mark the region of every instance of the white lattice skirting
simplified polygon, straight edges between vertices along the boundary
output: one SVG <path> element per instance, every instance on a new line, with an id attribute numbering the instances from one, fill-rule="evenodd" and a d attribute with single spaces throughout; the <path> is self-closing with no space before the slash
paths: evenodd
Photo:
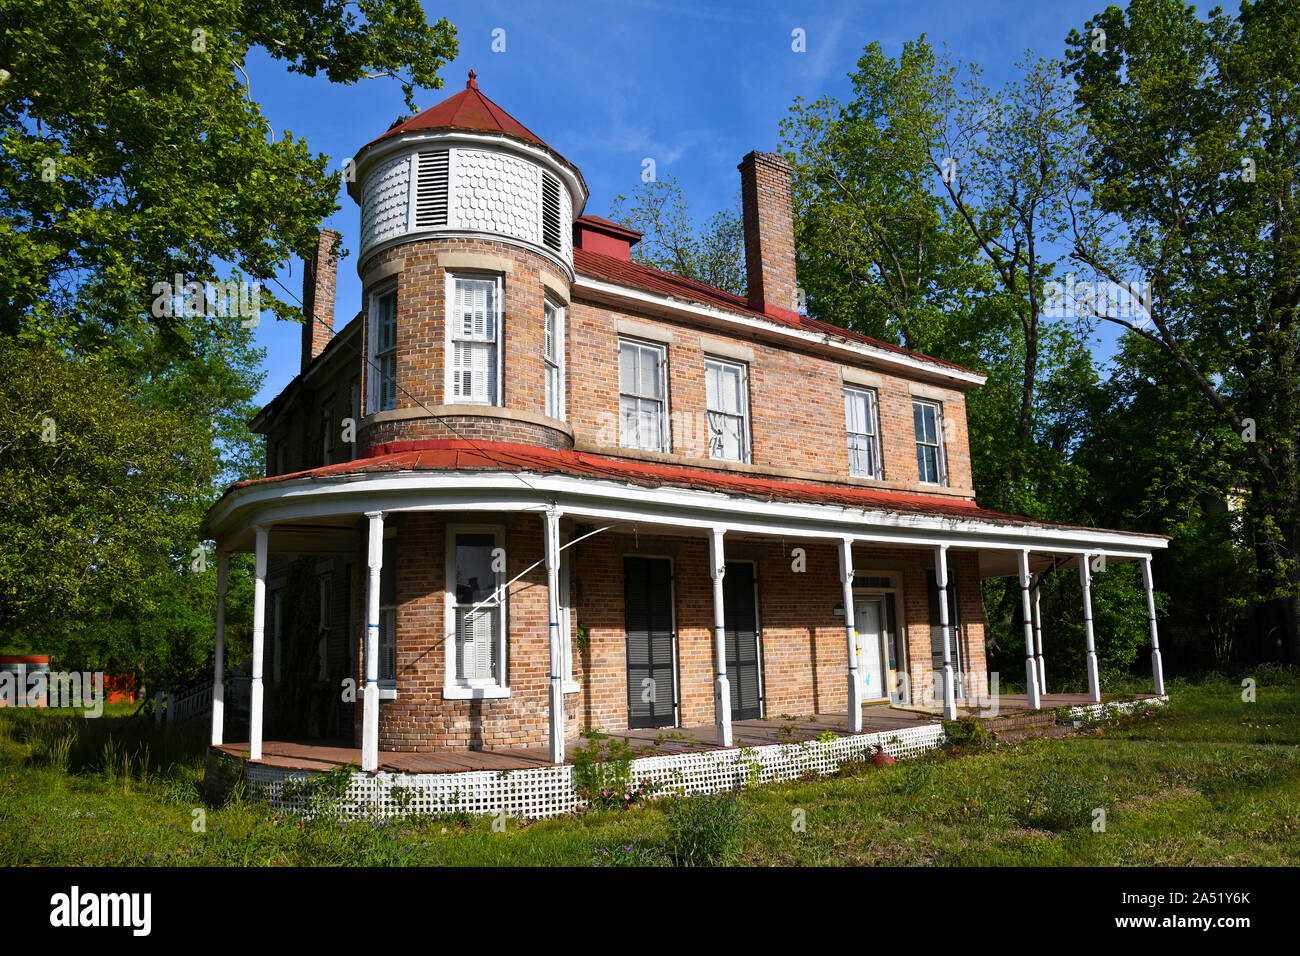
<path id="1" fill-rule="evenodd" d="M 1167 695 L 1139 699 L 1088 704 L 1067 708 L 1066 712 L 1068 717 L 1075 720 L 1104 719 L 1130 714 L 1142 708 L 1163 706 L 1168 704 L 1169 699 Z"/>
<path id="2" fill-rule="evenodd" d="M 346 817 L 388 817 L 414 813 L 432 815 L 463 813 L 536 819 L 566 814 L 580 805 L 572 765 L 500 771 L 471 771 L 440 773 L 353 773 L 346 792 L 338 801 L 334 809 Z M 940 724 L 906 729 L 841 737 L 828 741 L 807 740 L 803 742 L 642 757 L 632 761 L 632 780 L 649 779 L 665 792 L 681 794 L 718 792 L 745 786 L 798 779 L 807 775 L 829 775 L 845 763 L 869 758 L 878 745 L 895 758 L 912 757 L 939 746 L 944 736 Z M 250 792 L 267 800 L 276 809 L 302 814 L 314 812 L 310 783 L 319 773 L 248 763 L 245 774 Z"/>

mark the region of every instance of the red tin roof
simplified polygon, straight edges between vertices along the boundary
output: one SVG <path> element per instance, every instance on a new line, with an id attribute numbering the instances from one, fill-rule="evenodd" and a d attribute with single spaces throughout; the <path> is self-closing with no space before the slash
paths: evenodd
<path id="1" fill-rule="evenodd" d="M 324 478 L 358 474 L 406 471 L 499 471 L 566 475 L 620 481 L 651 488 L 671 487 L 742 495 L 760 500 L 835 505 L 905 513 L 967 518 L 1025 525 L 1075 527 L 987 510 L 979 507 L 973 500 L 884 490 L 848 485 L 824 485 L 637 461 L 587 453 L 500 442 L 474 442 L 463 440 L 423 440 L 379 445 L 369 457 L 275 477 L 247 480 L 232 485 L 232 489 L 298 478 Z"/>
<path id="2" fill-rule="evenodd" d="M 939 366 L 973 374 L 980 374 L 964 367 L 796 313 L 774 313 L 755 310 L 749 306 L 747 298 L 669 273 L 626 260 L 575 247 L 573 251 L 575 271 L 580 274 L 618 284 L 756 316 L 802 331 L 824 334 L 862 343 Z"/>
<path id="3" fill-rule="evenodd" d="M 372 141 L 368 146 L 385 138 L 403 133 L 439 129 L 451 129 L 502 134 L 529 142 L 554 152 L 542 139 L 525 127 L 478 90 L 476 73 L 471 69 L 466 89 L 394 127 Z"/>

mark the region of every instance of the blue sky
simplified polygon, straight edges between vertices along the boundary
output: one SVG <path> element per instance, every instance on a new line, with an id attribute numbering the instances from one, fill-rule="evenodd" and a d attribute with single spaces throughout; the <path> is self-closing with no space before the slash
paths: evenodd
<path id="1" fill-rule="evenodd" d="M 637 0 L 606 4 L 560 0 L 542 3 L 424 2 L 428 19 L 446 18 L 458 29 L 459 55 L 443 70 L 444 89 L 416 92 L 422 110 L 463 89 L 468 69 L 476 69 L 481 90 L 581 169 L 592 193 L 586 211 L 605 216 L 614 198 L 635 188 L 645 156 L 654 158 L 660 175 L 673 174 L 681 184 L 694 215 L 703 219 L 731 202 L 740 185 L 736 165 L 749 150 L 777 148 L 779 124 L 796 97 L 844 96 L 849 88 L 847 77 L 865 45 L 876 40 L 890 56 L 924 32 L 935 45 L 946 43 L 956 56 L 982 64 L 989 85 L 1007 81 L 1027 48 L 1044 56 L 1060 57 L 1067 33 L 1107 5 L 1103 0 L 968 2 L 949 0 L 827 3 L 805 8 L 789 3 L 666 2 Z M 371 79 L 350 88 L 285 73 L 282 65 L 260 56 L 248 64 L 252 90 L 274 130 L 305 137 L 311 150 L 328 154 L 336 167 L 406 111 L 397 82 Z M 258 398 L 265 405 L 299 372 L 301 326 L 266 318 L 257 329 L 257 343 L 267 349 L 265 381 Z M 335 323 L 341 325 L 357 312 L 361 293 L 354 254 L 340 264 Z M 360 210 L 344 193 L 340 209 L 326 224 L 343 232 L 345 247 L 354 250 Z M 279 276 L 296 297 L 301 292 L 301 263 Z M 794 29 L 805 31 L 806 53 L 791 51 Z M 505 30 L 505 52 L 492 52 L 493 30 Z"/>

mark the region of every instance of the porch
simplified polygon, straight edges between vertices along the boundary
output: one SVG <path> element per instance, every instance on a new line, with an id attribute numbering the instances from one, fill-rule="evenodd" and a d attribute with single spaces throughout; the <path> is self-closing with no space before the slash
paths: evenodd
<path id="1" fill-rule="evenodd" d="M 864 706 L 861 731 L 850 732 L 845 712 L 733 721 L 733 748 L 722 748 L 716 741 L 716 727 L 712 724 L 678 728 L 633 729 L 611 733 L 612 739 L 627 739 L 640 758 L 743 748 L 756 748 L 816 740 L 829 732 L 837 737 L 911 730 L 941 724 L 941 715 L 918 708 L 905 708 L 882 704 Z M 486 750 L 448 749 L 435 752 L 380 752 L 378 772 L 432 774 L 471 771 L 506 771 L 553 766 L 547 746 Z M 341 740 L 285 741 L 265 740 L 259 764 L 284 770 L 323 771 L 343 766 L 361 766 L 362 751 Z M 1066 707 L 1088 707 L 1094 703 L 1088 694 L 1043 694 L 1039 708 L 1031 707 L 1026 695 L 1000 695 L 990 719 Z M 241 760 L 248 760 L 248 743 L 227 743 L 213 749 Z M 575 750 L 586 741 L 570 741 L 566 747 L 564 764 L 572 764 Z M 1163 701 L 1158 694 L 1136 695 L 1139 701 Z"/>

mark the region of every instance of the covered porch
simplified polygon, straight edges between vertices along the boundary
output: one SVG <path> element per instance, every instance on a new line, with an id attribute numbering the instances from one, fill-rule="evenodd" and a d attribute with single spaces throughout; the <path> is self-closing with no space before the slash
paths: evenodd
<path id="1" fill-rule="evenodd" d="M 955 560 L 978 569 L 978 577 L 1015 575 L 1021 583 L 1025 624 L 1027 711 L 1082 702 L 1044 693 L 1049 665 L 1041 653 L 1041 620 L 1036 611 L 1037 585 L 1050 570 L 1077 570 L 1082 585 L 1089 703 L 1101 702 L 1089 592 L 1093 561 L 1142 561 L 1151 621 L 1154 691 L 1164 693 L 1150 574 L 1150 551 L 1167 543 L 1150 536 L 1050 525 L 983 512 L 971 503 L 872 492 L 730 478 L 736 488 L 683 487 L 657 478 L 653 490 L 608 471 L 576 475 L 535 467 L 522 479 L 513 453 L 466 470 L 375 467 L 377 474 L 334 466 L 284 480 L 255 482 L 233 490 L 214 509 L 219 596 L 212 746 L 223 747 L 222 700 L 224 599 L 229 552 L 254 553 L 254 624 L 248 759 L 356 763 L 366 771 L 419 765 L 422 771 L 499 768 L 503 759 L 524 766 L 561 766 L 571 759 L 578 727 L 593 725 L 661 753 L 741 747 L 813 739 L 822 734 L 850 735 L 934 725 L 965 707 L 987 707 L 988 695 L 958 651 L 949 574 Z M 512 556 L 511 573 L 497 590 L 504 596 L 521 579 L 533 590 L 545 638 L 537 696 L 547 718 L 546 746 L 451 746 L 413 754 L 380 749 L 379 631 L 386 522 L 424 517 L 523 522 L 532 553 Z M 689 694 L 678 691 L 667 726 L 623 730 L 567 712 L 565 599 L 559 576 L 565 552 L 586 539 L 615 534 L 671 537 L 703 557 L 677 583 L 677 595 L 688 586 L 711 618 L 706 654 L 693 656 L 691 666 L 711 672 L 702 698 L 698 681 Z M 363 554 L 365 581 L 360 747 L 275 743 L 264 739 L 262 718 L 267 560 L 272 552 L 301 553 L 318 549 Z M 801 553 L 815 547 L 832 559 L 792 585 L 789 610 L 795 617 L 813 587 L 830 590 L 841 637 L 832 658 L 823 648 L 816 666 L 834 672 L 843 711 L 792 719 L 785 728 L 770 694 L 761 719 L 740 719 L 733 714 L 737 674 L 728 668 L 726 583 L 728 565 L 764 546 L 796 575 Z M 868 642 L 857 618 L 864 584 L 885 592 L 873 556 L 883 553 L 902 555 L 910 567 L 932 575 L 938 598 L 921 646 L 907 650 L 912 665 L 893 670 L 879 621 Z M 872 705 L 870 656 L 887 683 L 884 696 L 935 708 L 935 712 Z M 464 706 L 482 707 L 490 697 L 468 690 Z M 519 698 L 525 685 L 512 678 L 506 692 Z M 924 618 L 919 595 L 912 594 L 913 616 Z M 712 722 L 700 721 L 702 703 L 711 711 Z"/>

